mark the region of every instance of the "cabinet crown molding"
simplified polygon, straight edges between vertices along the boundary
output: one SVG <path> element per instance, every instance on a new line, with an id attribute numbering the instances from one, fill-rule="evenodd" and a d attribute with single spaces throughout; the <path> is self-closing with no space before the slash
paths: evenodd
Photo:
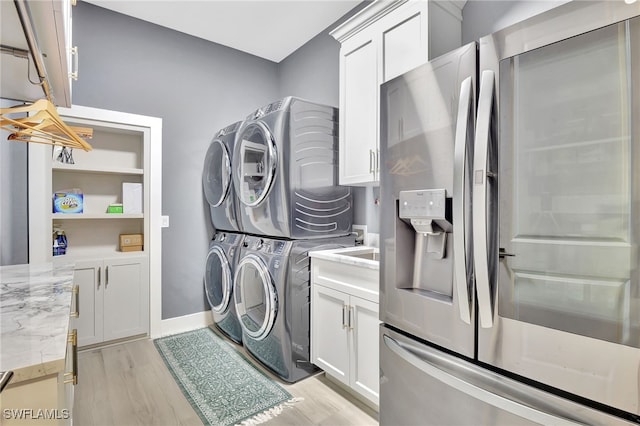
<path id="1" fill-rule="evenodd" d="M 340 25 L 331 31 L 330 35 L 339 42 L 342 43 L 349 38 L 405 3 L 412 1 L 431 1 L 441 7 L 462 22 L 462 10 L 467 1 L 463 0 L 433 1 L 435 0 L 376 0 L 368 6 Z"/>
<path id="2" fill-rule="evenodd" d="M 329 34 L 342 44 L 347 39 L 381 18 L 408 1 L 410 0 L 379 0 L 374 2 L 334 29 Z"/>

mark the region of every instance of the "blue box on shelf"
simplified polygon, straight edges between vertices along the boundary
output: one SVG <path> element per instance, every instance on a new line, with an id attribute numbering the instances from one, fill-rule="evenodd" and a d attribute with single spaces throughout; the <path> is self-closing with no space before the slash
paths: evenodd
<path id="1" fill-rule="evenodd" d="M 83 193 L 63 192 L 57 192 L 53 194 L 53 213 L 83 213 Z"/>

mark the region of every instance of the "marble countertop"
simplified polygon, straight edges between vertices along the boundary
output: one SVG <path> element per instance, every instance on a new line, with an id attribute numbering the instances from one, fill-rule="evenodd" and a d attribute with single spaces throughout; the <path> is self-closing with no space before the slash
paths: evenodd
<path id="1" fill-rule="evenodd" d="M 379 249 L 375 247 L 363 246 L 354 246 L 356 247 L 351 247 L 328 250 L 312 251 L 308 254 L 313 258 L 322 259 L 361 267 L 365 268 L 379 270 Z"/>
<path id="2" fill-rule="evenodd" d="M 11 384 L 63 371 L 66 351 L 72 295 L 74 264 L 45 263 L 0 267 L 0 371 L 12 370 L 14 374 Z"/>

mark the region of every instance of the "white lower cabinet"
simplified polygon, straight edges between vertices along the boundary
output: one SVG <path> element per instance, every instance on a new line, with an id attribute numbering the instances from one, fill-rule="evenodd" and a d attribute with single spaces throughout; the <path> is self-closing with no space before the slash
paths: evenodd
<path id="1" fill-rule="evenodd" d="M 378 304 L 351 295 L 350 300 L 350 309 L 352 313 L 351 340 L 350 385 L 359 392 L 377 405 L 379 404 L 379 314 Z"/>
<path id="2" fill-rule="evenodd" d="M 327 373 L 338 379 L 346 385 L 350 385 L 350 364 L 351 360 L 350 351 L 350 334 L 346 325 L 345 308 L 349 306 L 350 295 L 322 286 L 314 285 L 312 297 L 313 304 L 312 333 L 312 362 Z"/>
<path id="3" fill-rule="evenodd" d="M 314 364 L 324 370 L 327 375 L 342 383 L 376 408 L 379 403 L 379 326 L 377 284 L 377 270 L 360 268 L 355 266 L 342 264 L 312 257 L 311 341 L 311 357 Z M 361 287 L 360 279 L 362 284 L 376 289 L 376 292 Z"/>
<path id="4" fill-rule="evenodd" d="M 313 292 L 314 313 L 313 340 L 313 362 L 329 374 L 377 405 L 379 401 L 379 360 L 378 335 L 379 329 L 378 304 L 323 286 L 315 285 Z"/>
<path id="5" fill-rule="evenodd" d="M 108 259 L 76 260 L 75 283 L 80 287 L 79 300 L 79 316 L 72 321 L 72 326 L 78 330 L 78 346 L 85 346 L 138 335 L 149 334 L 149 295 L 148 260 L 146 256 L 122 256 Z"/>

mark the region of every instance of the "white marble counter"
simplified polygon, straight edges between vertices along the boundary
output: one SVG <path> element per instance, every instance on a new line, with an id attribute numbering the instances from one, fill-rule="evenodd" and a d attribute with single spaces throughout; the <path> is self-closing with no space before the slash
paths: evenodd
<path id="1" fill-rule="evenodd" d="M 47 264 L 5 266 L 0 268 L 0 371 L 12 370 L 15 374 L 10 383 L 14 383 L 58 372 L 64 370 L 64 360 L 66 351 L 70 309 L 72 300 L 73 274 L 74 264 L 45 263 Z"/>
<path id="2" fill-rule="evenodd" d="M 377 270 L 379 269 L 379 249 L 375 247 L 361 246 L 357 246 L 353 247 L 349 247 L 329 250 L 313 251 L 309 252 L 310 257 L 332 261 Z"/>

